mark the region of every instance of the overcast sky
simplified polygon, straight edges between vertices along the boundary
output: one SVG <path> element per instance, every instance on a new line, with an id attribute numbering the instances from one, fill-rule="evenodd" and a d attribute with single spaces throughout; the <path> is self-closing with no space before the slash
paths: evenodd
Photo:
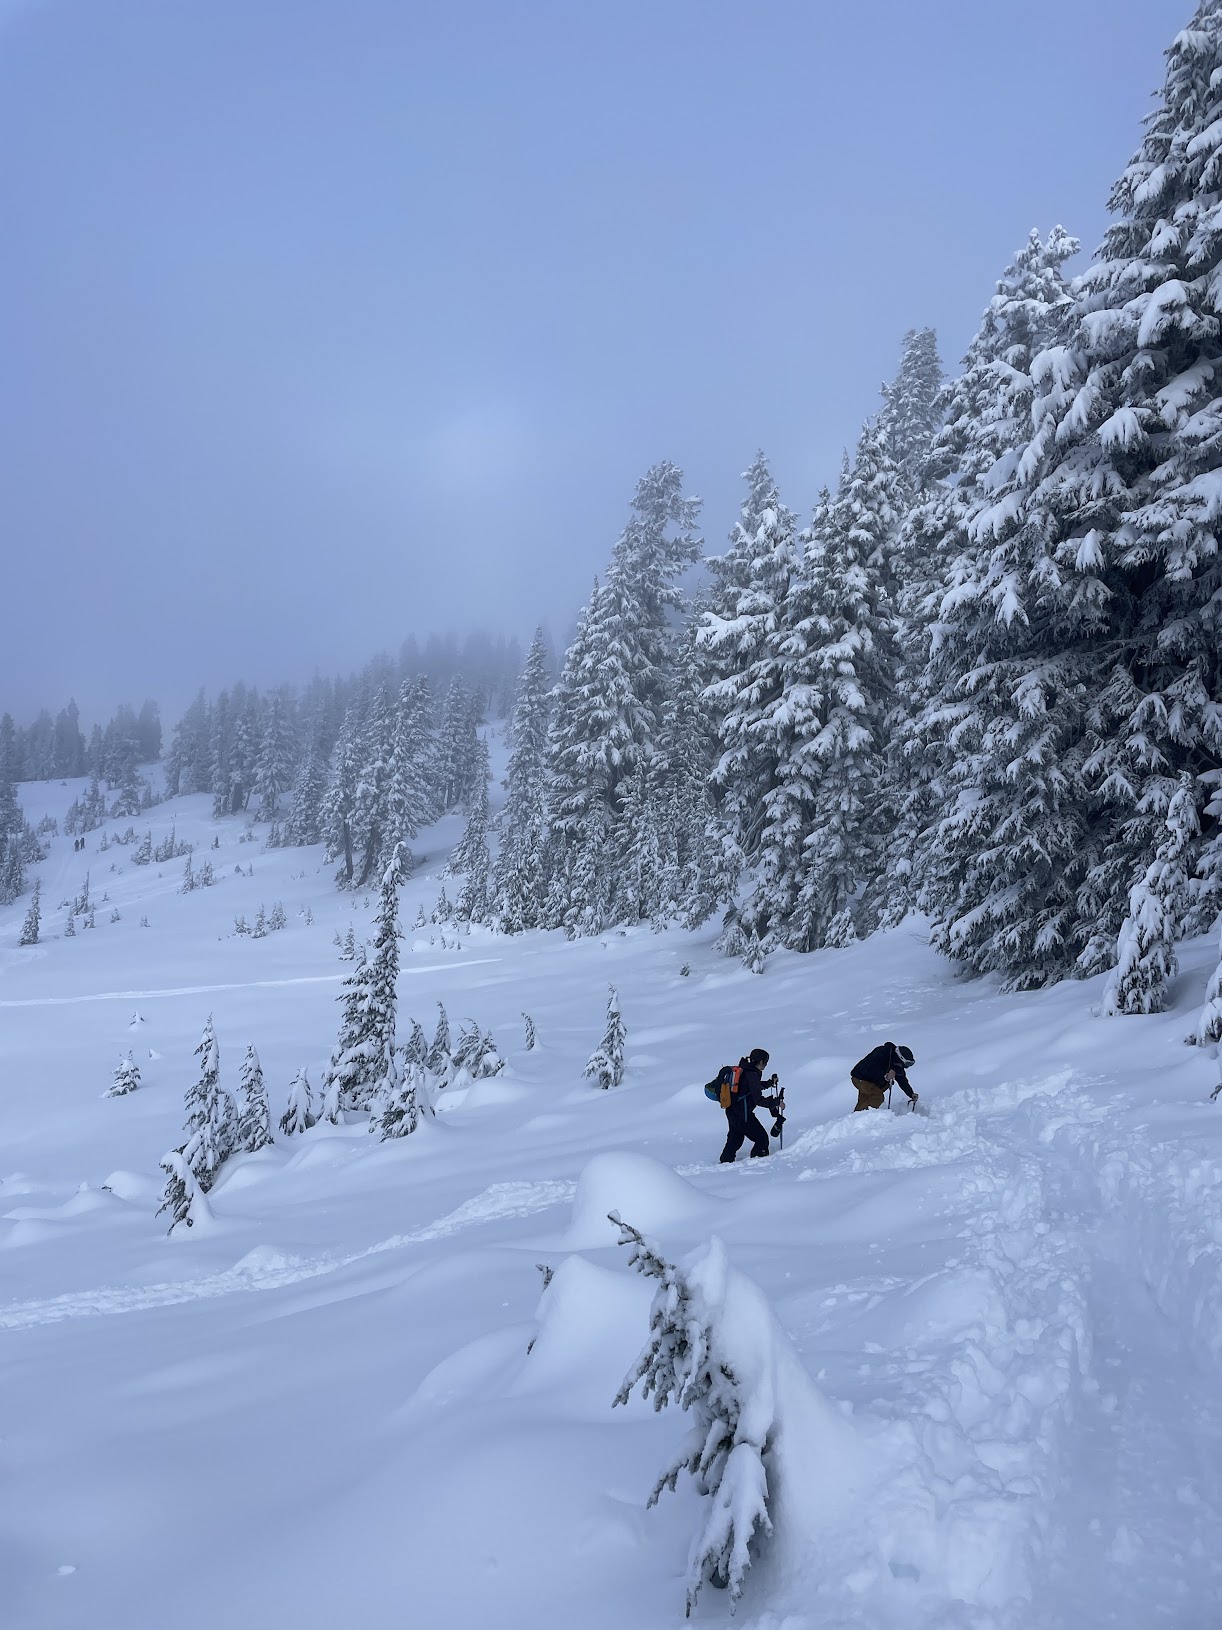
<path id="1" fill-rule="evenodd" d="M 876 402 L 909 326 L 935 325 L 947 363 L 961 355 L 997 276 L 1031 227 L 1061 222 L 1093 249 L 1105 225 L 1108 188 L 1135 148 L 1168 42 L 1191 14 L 1190 0 L 873 0 L 434 0 L 0 0 L 0 704 L 21 716 L 76 696 L 85 715 L 153 693 L 173 708 L 196 686 L 348 669 L 409 633 L 477 624 L 525 635 L 542 615 L 562 634 L 617 537 L 636 478 L 652 461 L 675 459 L 703 499 L 708 552 L 720 550 L 739 503 L 739 475 L 760 445 L 770 454 L 786 501 L 804 513 Z"/>

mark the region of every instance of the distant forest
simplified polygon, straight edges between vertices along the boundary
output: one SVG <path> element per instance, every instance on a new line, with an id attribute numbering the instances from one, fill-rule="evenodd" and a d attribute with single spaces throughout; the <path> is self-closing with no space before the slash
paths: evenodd
<path id="1" fill-rule="evenodd" d="M 1164 1007 L 1181 937 L 1213 928 L 1222 907 L 1222 311 L 1221 8 L 1208 5 L 1168 49 L 1165 88 L 1109 198 L 1114 221 L 1088 270 L 1068 275 L 1079 243 L 1060 227 L 1027 237 L 999 278 L 959 369 L 946 378 L 930 328 L 905 336 L 898 371 L 804 523 L 783 499 L 763 452 L 750 465 L 738 524 L 702 578 L 698 506 L 673 463 L 657 463 L 637 484 L 626 523 L 557 668 L 540 635 L 525 661 L 516 642 L 480 637 L 407 646 L 356 676 L 259 694 L 243 684 L 195 701 L 178 724 L 165 759 L 167 790 L 212 794 L 217 815 L 252 810 L 272 823 L 269 842 L 325 843 L 341 887 L 364 886 L 437 813 L 461 807 L 468 827 L 450 866 L 464 879 L 458 914 L 504 933 L 538 927 L 591 936 L 617 924 L 721 921 L 721 947 L 759 972 L 774 952 L 838 947 L 922 912 L 936 946 L 966 970 L 1023 990 L 1110 970 L 1105 1011 L 1140 1014 Z M 34 841 L 14 814 L 13 773 L 122 775 L 153 744 L 157 710 L 149 704 L 83 739 L 71 709 L 20 732 L 0 726 L 0 841 L 8 807 L 9 892 Z M 506 790 L 494 860 L 488 841 L 487 750 L 477 724 L 508 711 L 515 681 Z M 1196 1039 L 1222 1039 L 1222 965 Z"/>

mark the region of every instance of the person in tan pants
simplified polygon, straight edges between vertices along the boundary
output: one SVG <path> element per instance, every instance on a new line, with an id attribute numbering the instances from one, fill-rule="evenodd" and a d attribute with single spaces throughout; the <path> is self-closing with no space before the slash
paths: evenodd
<path id="1" fill-rule="evenodd" d="M 857 1089 L 858 1100 L 853 1112 L 882 1107 L 888 1088 L 898 1084 L 915 1107 L 918 1096 L 909 1084 L 905 1071 L 916 1063 L 911 1048 L 889 1042 L 875 1048 L 853 1067 L 850 1077 L 852 1085 Z"/>

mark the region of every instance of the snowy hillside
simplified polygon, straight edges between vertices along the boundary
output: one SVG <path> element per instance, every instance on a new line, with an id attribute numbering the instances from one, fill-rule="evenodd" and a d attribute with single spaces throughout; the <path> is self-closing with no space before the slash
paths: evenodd
<path id="1" fill-rule="evenodd" d="M 673 1261 L 719 1237 L 730 1265 L 760 1288 L 785 1335 L 768 1342 L 768 1309 L 738 1279 L 724 1301 L 739 1346 L 755 1344 L 775 1421 L 774 1537 L 749 1573 L 734 1622 L 764 1630 L 1052 1630 L 1060 1626 L 1201 1629 L 1222 1622 L 1222 1397 L 1222 1105 L 1207 1102 L 1217 1066 L 1181 1040 L 1196 1018 L 1217 947 L 1190 941 L 1165 1015 L 1100 1019 L 1101 980 L 1010 997 L 955 976 L 914 923 L 846 949 L 773 957 L 761 978 L 712 951 L 713 932 L 499 935 L 409 926 L 434 903 L 457 817 L 424 834 L 403 897 L 400 1035 L 413 1015 L 431 1035 L 438 1008 L 490 1028 L 508 1064 L 502 1075 L 442 1093 L 437 1118 L 405 1141 L 376 1143 L 362 1115 L 230 1161 L 210 1197 L 214 1225 L 166 1237 L 158 1159 L 178 1141 L 201 1026 L 213 1014 L 227 1083 L 255 1044 L 278 1119 L 296 1071 L 319 1078 L 336 1034 L 340 935 L 367 932 L 377 897 L 339 894 L 318 848 L 266 850 L 202 797 L 170 800 L 150 814 L 155 843 L 174 828 L 215 871 L 215 886 L 180 893 L 184 860 L 135 867 L 131 849 L 56 836 L 42 865 L 43 943 L 17 947 L 28 898 L 0 911 L 0 1618 L 5 1630 L 203 1626 L 451 1630 L 657 1630 L 683 1622 L 687 1557 L 708 1505 L 686 1475 L 648 1511 L 645 1500 L 692 1424 L 677 1408 L 611 1404 L 647 1339 L 652 1283 L 633 1272 L 606 1213 L 615 1208 Z M 788 1091 L 784 1151 L 719 1167 L 725 1119 L 700 1089 L 719 1064 L 765 1045 Z M 850 1064 L 885 1038 L 915 1049 L 914 1082 L 933 1113 L 851 1115 Z M 629 1042 L 623 1086 L 601 1093 L 581 1073 L 602 1031 L 609 982 L 618 987 Z M 78 784 L 23 786 L 27 817 L 62 816 Z M 233 929 L 280 902 L 287 926 L 256 940 Z M 88 869 L 97 926 L 64 928 Z M 103 1097 L 129 1048 L 142 1084 L 126 1097 Z M 705 1588 L 694 1621 L 729 1624 L 727 1595 Z"/>

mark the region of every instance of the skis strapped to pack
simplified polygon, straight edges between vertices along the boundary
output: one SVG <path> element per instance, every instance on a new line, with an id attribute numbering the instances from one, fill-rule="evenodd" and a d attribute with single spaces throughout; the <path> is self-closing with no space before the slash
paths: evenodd
<path id="1" fill-rule="evenodd" d="M 723 1109 L 727 1109 L 738 1093 L 742 1066 L 728 1065 L 720 1069 L 714 1079 L 705 1085 L 704 1090 L 706 1097 L 720 1105 Z"/>

